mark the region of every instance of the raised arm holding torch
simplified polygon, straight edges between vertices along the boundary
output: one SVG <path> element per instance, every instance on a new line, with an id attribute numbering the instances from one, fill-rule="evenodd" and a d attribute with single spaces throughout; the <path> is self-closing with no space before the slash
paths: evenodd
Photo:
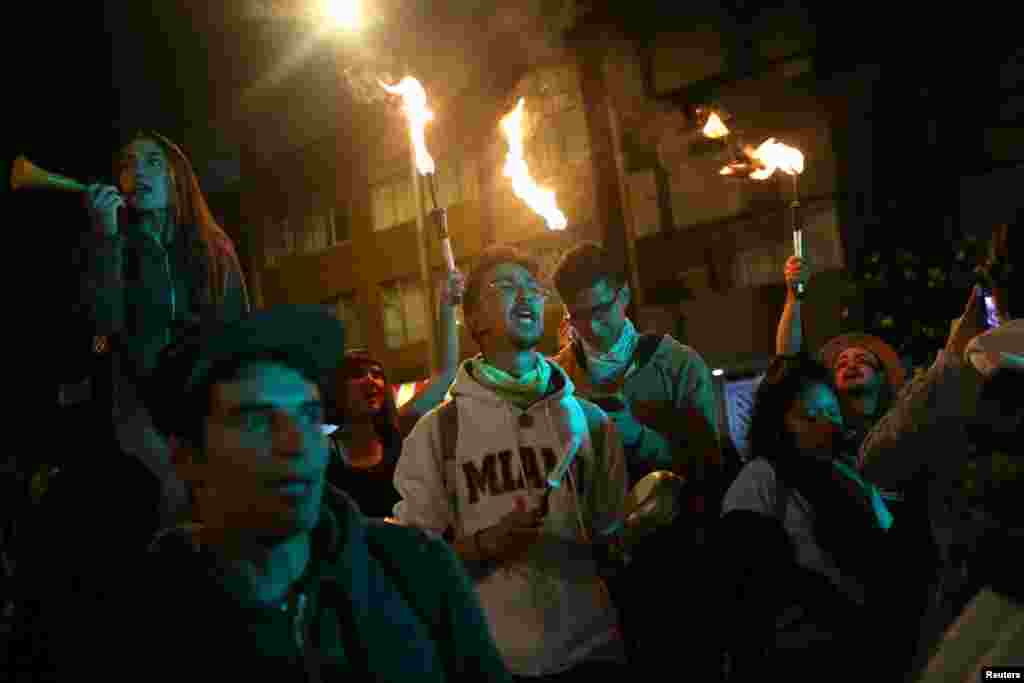
<path id="1" fill-rule="evenodd" d="M 798 179 L 804 168 L 804 156 L 799 150 L 776 141 L 770 137 L 755 149 L 748 145 L 743 147 L 743 155 L 747 158 L 730 162 L 719 171 L 721 175 L 734 175 L 745 176 L 754 180 L 765 180 L 774 175 L 777 170 L 791 176 L 793 180 L 793 198 L 789 205 L 791 210 L 794 252 L 797 258 L 803 259 L 802 226 L 799 212 L 800 206 L 798 184 Z M 805 284 L 797 281 L 795 288 L 796 298 L 803 298 L 805 291 Z"/>
<path id="2" fill-rule="evenodd" d="M 456 265 L 447 226 L 446 210 L 438 205 L 435 183 L 435 164 L 426 147 L 425 127 L 433 118 L 433 112 L 427 108 L 426 92 L 418 80 L 411 76 L 407 76 L 392 87 L 380 81 L 381 86 L 389 93 L 401 96 L 405 114 L 409 121 L 411 139 L 415 153 L 415 164 L 420 175 L 427 177 L 433 208 L 431 212 L 435 220 L 447 269 L 450 273 L 456 271 Z"/>

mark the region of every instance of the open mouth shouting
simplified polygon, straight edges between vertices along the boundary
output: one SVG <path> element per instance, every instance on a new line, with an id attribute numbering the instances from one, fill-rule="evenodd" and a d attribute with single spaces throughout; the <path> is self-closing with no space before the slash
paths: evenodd
<path id="1" fill-rule="evenodd" d="M 518 323 L 525 325 L 531 325 L 537 323 L 539 316 L 537 312 L 531 307 L 527 305 L 517 305 L 512 308 L 511 315 L 512 319 Z"/>

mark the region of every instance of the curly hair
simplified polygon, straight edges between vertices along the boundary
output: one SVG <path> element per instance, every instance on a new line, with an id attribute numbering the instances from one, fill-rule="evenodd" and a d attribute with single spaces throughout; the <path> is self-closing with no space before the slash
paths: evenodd
<path id="1" fill-rule="evenodd" d="M 818 384 L 833 387 L 832 374 L 824 365 L 806 354 L 801 354 L 794 357 L 775 357 L 756 391 L 749 435 L 750 453 L 752 458 L 762 458 L 776 464 L 793 456 L 796 448 L 794 439 L 784 426 L 784 417 L 808 386 Z"/>

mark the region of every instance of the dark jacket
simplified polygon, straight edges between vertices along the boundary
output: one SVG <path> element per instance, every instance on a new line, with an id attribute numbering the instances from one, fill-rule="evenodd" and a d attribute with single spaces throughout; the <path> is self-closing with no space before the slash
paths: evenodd
<path id="1" fill-rule="evenodd" d="M 122 370 L 134 376 L 147 374 L 153 367 L 157 354 L 171 339 L 176 329 L 188 323 L 238 319 L 248 311 L 249 303 L 244 279 L 234 247 L 228 239 L 213 244 L 211 256 L 223 272 L 224 302 L 218 307 L 202 300 L 190 256 L 180 240 L 176 240 L 166 249 L 154 239 L 129 224 L 117 236 L 105 237 L 87 234 L 79 254 L 81 315 L 93 324 L 96 335 L 110 337 L 123 358 Z"/>
<path id="2" fill-rule="evenodd" d="M 298 584 L 300 597 L 286 609 L 266 608 L 248 601 L 235 581 L 217 573 L 211 554 L 192 545 L 189 535 L 181 529 L 159 536 L 142 567 L 134 571 L 103 611 L 113 616 L 109 626 L 89 625 L 101 638 L 85 650 L 99 656 L 89 660 L 106 679 L 137 679 L 142 670 L 147 680 L 223 680 L 326 681 L 355 680 L 404 681 L 509 681 L 470 581 L 447 544 L 414 529 L 365 518 L 346 495 L 331 489 L 315 534 L 312 564 Z"/>

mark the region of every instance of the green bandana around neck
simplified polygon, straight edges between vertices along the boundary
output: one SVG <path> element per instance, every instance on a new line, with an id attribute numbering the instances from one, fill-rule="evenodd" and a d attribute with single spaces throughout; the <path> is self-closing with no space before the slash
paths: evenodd
<path id="1" fill-rule="evenodd" d="M 534 369 L 517 378 L 502 370 L 488 363 L 481 356 L 470 361 L 470 371 L 474 378 L 506 400 L 521 408 L 527 407 L 545 395 L 549 387 L 552 371 L 551 366 L 540 354 L 536 354 L 537 363 Z"/>

